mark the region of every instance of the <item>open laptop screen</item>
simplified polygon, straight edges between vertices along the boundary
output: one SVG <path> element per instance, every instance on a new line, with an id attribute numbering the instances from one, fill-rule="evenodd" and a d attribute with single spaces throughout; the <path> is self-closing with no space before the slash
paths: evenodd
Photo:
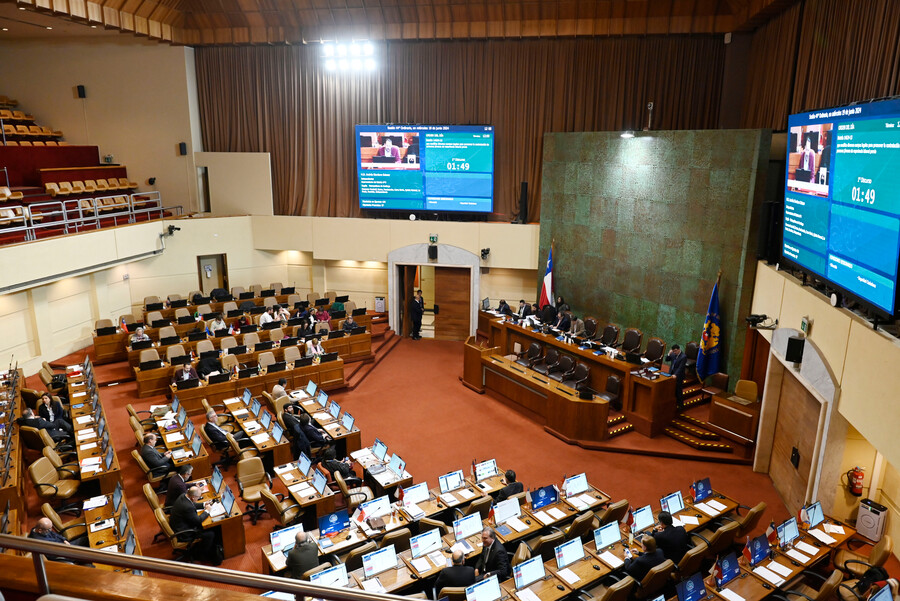
<path id="1" fill-rule="evenodd" d="M 699 601 L 707 596 L 707 592 L 704 583 L 702 574 L 698 572 L 690 577 L 676 584 L 676 592 L 678 601 Z"/>
<path id="2" fill-rule="evenodd" d="M 777 527 L 777 532 L 779 543 L 782 547 L 787 547 L 799 537 L 799 532 L 796 520 L 796 518 L 792 517 Z"/>
<path id="3" fill-rule="evenodd" d="M 652 526 L 654 522 L 654 518 L 650 504 L 638 509 L 633 512 L 634 522 L 632 529 L 633 533 L 637 533 Z"/>
<path id="4" fill-rule="evenodd" d="M 466 601 L 498 601 L 501 596 L 501 591 L 496 574 L 490 577 L 466 588 Z"/>
<path id="5" fill-rule="evenodd" d="M 545 574 L 543 561 L 543 557 L 538 555 L 513 567 L 513 575 L 516 589 L 521 589 L 543 578 Z"/>
<path id="6" fill-rule="evenodd" d="M 314 574 L 310 576 L 310 582 L 316 584 L 323 586 L 332 586 L 347 587 L 349 583 L 348 576 L 345 565 L 341 563 L 333 567 Z"/>
<path id="7" fill-rule="evenodd" d="M 288 551 L 295 545 L 296 533 L 303 530 L 303 525 L 297 525 L 274 531 L 270 535 L 270 542 L 273 553 Z"/>
<path id="8" fill-rule="evenodd" d="M 442 541 L 439 529 L 434 528 L 411 538 L 410 543 L 411 555 L 413 559 L 424 556 L 438 549 L 442 546 Z"/>
<path id="9" fill-rule="evenodd" d="M 580 538 L 574 538 L 574 539 L 555 548 L 555 555 L 558 569 L 562 569 L 571 564 L 584 558 L 584 552 L 583 545 Z"/>
<path id="10" fill-rule="evenodd" d="M 606 524 L 600 528 L 594 530 L 594 536 L 595 546 L 598 552 L 607 547 L 613 544 L 620 542 L 621 538 L 621 531 L 619 527 L 619 523 L 614 521 Z"/>
<path id="11" fill-rule="evenodd" d="M 684 509 L 683 497 L 680 490 L 663 497 L 660 501 L 661 509 L 673 515 Z"/>
<path id="12" fill-rule="evenodd" d="M 378 461 L 383 462 L 385 458 L 387 451 L 387 445 L 380 440 L 381 439 L 376 438 L 374 443 L 372 447 L 372 451 L 374 455 Z"/>
<path id="13" fill-rule="evenodd" d="M 397 558 L 394 545 L 388 545 L 388 546 L 363 556 L 362 562 L 363 562 L 364 575 L 366 579 L 376 576 L 378 574 L 397 567 Z"/>
<path id="14" fill-rule="evenodd" d="M 807 512 L 809 523 L 809 528 L 812 528 L 818 525 L 824 521 L 824 514 L 819 501 L 818 501 L 807 507 Z"/>
<path id="15" fill-rule="evenodd" d="M 513 518 L 518 518 L 521 514 L 518 498 L 511 498 L 498 503 L 495 507 L 494 517 L 497 524 L 501 524 Z"/>
<path id="16" fill-rule="evenodd" d="M 589 487 L 585 473 L 582 473 L 565 479 L 563 486 L 566 496 L 569 497 L 589 491 Z"/>
<path id="17" fill-rule="evenodd" d="M 439 478 L 440 490 L 442 494 L 450 492 L 459 488 L 463 485 L 463 475 L 461 470 L 457 470 L 441 476 Z"/>
<path id="18" fill-rule="evenodd" d="M 457 542 L 462 541 L 469 537 L 479 533 L 482 529 L 482 523 L 480 513 L 476 513 L 463 517 L 453 522 L 454 535 Z"/>
<path id="19" fill-rule="evenodd" d="M 497 467 L 495 458 L 476 464 L 474 469 L 475 477 L 478 482 L 494 476 L 497 474 Z"/>

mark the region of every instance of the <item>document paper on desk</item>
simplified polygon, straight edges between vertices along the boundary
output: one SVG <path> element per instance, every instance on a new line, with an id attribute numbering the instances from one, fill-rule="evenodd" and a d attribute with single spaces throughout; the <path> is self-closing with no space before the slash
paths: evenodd
<path id="1" fill-rule="evenodd" d="M 695 503 L 694 506 L 695 508 L 712 517 L 716 517 L 720 512 L 707 504 L 702 502 L 700 503 Z"/>
<path id="2" fill-rule="evenodd" d="M 689 515 L 681 515 L 677 517 L 683 524 L 692 525 L 699 525 L 699 520 L 695 516 Z"/>
<path id="3" fill-rule="evenodd" d="M 83 451 L 89 450 L 94 448 L 97 447 L 98 443 L 97 442 L 94 442 L 86 444 L 80 446 L 80 449 Z"/>
<path id="4" fill-rule="evenodd" d="M 420 557 L 415 559 L 410 560 L 410 562 L 417 572 L 424 573 L 431 569 L 431 565 L 428 560 L 424 557 Z"/>
<path id="5" fill-rule="evenodd" d="M 727 509 L 727 506 L 723 504 L 718 501 L 710 499 L 706 501 L 706 504 L 719 512 L 721 512 Z"/>
<path id="6" fill-rule="evenodd" d="M 86 511 L 104 506 L 108 503 L 108 497 L 105 495 L 101 495 L 87 499 L 83 503 L 83 511 Z"/>
<path id="7" fill-rule="evenodd" d="M 534 513 L 533 516 L 540 522 L 544 525 L 548 525 L 554 521 L 545 511 L 541 510 Z"/>
<path id="8" fill-rule="evenodd" d="M 75 420 L 77 424 L 84 424 L 89 423 L 93 421 L 93 417 L 90 415 L 84 415 L 86 416 L 81 416 L 76 418 L 76 420 Z"/>
<path id="9" fill-rule="evenodd" d="M 305 482 L 302 482 L 291 486 L 287 489 L 294 494 L 301 497 L 307 496 L 315 493 L 315 489 L 314 489 L 309 485 Z"/>
<path id="10" fill-rule="evenodd" d="M 90 439 L 96 437 L 96 431 L 92 429 L 87 430 L 80 430 L 77 434 L 77 440 L 81 441 Z"/>
<path id="11" fill-rule="evenodd" d="M 258 445 L 266 442 L 270 439 L 268 432 L 263 432 L 258 434 L 251 436 L 251 440 Z"/>
<path id="12" fill-rule="evenodd" d="M 547 510 L 547 513 L 553 518 L 557 520 L 565 519 L 566 514 L 559 509 L 554 507 Z"/>
<path id="13" fill-rule="evenodd" d="M 784 578 L 786 578 L 790 576 L 792 572 L 790 568 L 779 563 L 775 561 L 771 561 L 766 567 L 769 570 L 776 573 Z"/>
<path id="14" fill-rule="evenodd" d="M 759 576 L 773 585 L 778 586 L 784 583 L 784 579 L 764 566 L 759 565 L 752 569 L 753 573 Z"/>
<path id="15" fill-rule="evenodd" d="M 817 529 L 813 529 L 808 531 L 810 535 L 811 535 L 821 542 L 828 545 L 834 544 L 837 540 L 825 533 Z"/>
<path id="16" fill-rule="evenodd" d="M 563 569 L 558 571 L 557 575 L 568 583 L 568 584 L 572 585 L 579 581 L 580 577 L 568 568 Z"/>
<path id="17" fill-rule="evenodd" d="M 474 497 L 475 497 L 475 493 L 471 492 L 469 489 L 465 488 L 464 489 L 460 489 L 457 493 L 463 500 L 468 500 Z"/>
<path id="18" fill-rule="evenodd" d="M 518 518 L 514 517 L 509 519 L 505 523 L 512 528 L 517 532 L 521 532 L 528 529 L 528 525 L 527 525 Z"/>
<path id="19" fill-rule="evenodd" d="M 609 566 L 614 569 L 619 567 L 623 565 L 624 561 L 615 555 L 608 551 L 605 551 L 597 556 L 605 563 Z"/>
<path id="20" fill-rule="evenodd" d="M 449 557 L 445 557 L 439 549 L 428 554 L 429 559 L 435 566 L 440 567 L 444 567 L 449 565 Z"/>
<path id="21" fill-rule="evenodd" d="M 802 552 L 812 556 L 818 555 L 818 549 L 811 545 L 802 541 L 795 542 L 795 548 Z"/>
<path id="22" fill-rule="evenodd" d="M 258 422 L 254 420 L 249 420 L 243 424 L 244 428 L 249 432 L 253 432 L 262 428 Z"/>
<path id="23" fill-rule="evenodd" d="M 210 517 L 217 517 L 225 514 L 225 509 L 221 502 L 215 501 L 210 507 L 208 511 Z"/>
<path id="24" fill-rule="evenodd" d="M 540 601 L 540 598 L 532 591 L 528 588 L 524 588 L 515 592 L 515 596 L 522 601 Z"/>
<path id="25" fill-rule="evenodd" d="M 451 493 L 447 492 L 449 493 L 444 493 L 440 495 L 440 499 L 447 505 L 451 505 L 457 503 L 458 499 Z"/>
<path id="26" fill-rule="evenodd" d="M 727 588 L 724 588 L 718 593 L 723 597 L 731 601 L 745 601 L 744 597 Z"/>
<path id="27" fill-rule="evenodd" d="M 281 475 L 291 471 L 294 469 L 295 465 L 290 463 L 279 466 L 274 467 L 274 470 L 277 475 Z"/>
<path id="28" fill-rule="evenodd" d="M 240 408 L 242 409 L 233 410 L 231 414 L 235 417 L 239 417 L 245 415 L 246 415 L 250 412 L 245 408 Z"/>
<path id="29" fill-rule="evenodd" d="M 180 432 L 176 432 L 169 434 L 165 435 L 165 441 L 169 444 L 180 441 L 185 439 L 184 435 Z"/>
<path id="30" fill-rule="evenodd" d="M 835 534 L 844 535 L 845 533 L 843 526 L 840 525 L 824 524 L 824 531 L 830 534 Z"/>
<path id="31" fill-rule="evenodd" d="M 361 581 L 362 588 L 369 592 L 386 593 L 386 591 L 378 578 L 377 577 L 370 579 Z"/>
<path id="32" fill-rule="evenodd" d="M 786 551 L 786 555 L 804 564 L 808 563 L 811 558 L 798 551 L 795 549 L 790 549 Z"/>

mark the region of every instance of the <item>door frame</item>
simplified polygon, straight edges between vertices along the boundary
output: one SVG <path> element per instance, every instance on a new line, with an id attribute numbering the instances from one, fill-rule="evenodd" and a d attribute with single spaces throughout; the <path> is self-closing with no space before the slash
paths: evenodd
<path id="1" fill-rule="evenodd" d="M 477 324 L 477 311 L 480 304 L 480 256 L 462 248 L 450 245 L 438 244 L 438 260 L 430 260 L 428 256 L 429 244 L 422 243 L 401 247 L 388 253 L 388 292 L 389 326 L 397 333 L 400 326 L 400 306 L 401 295 L 398 266 L 403 265 L 430 265 L 438 267 L 470 268 L 470 290 L 469 335 L 474 335 Z"/>
<path id="2" fill-rule="evenodd" d="M 213 254 L 199 255 L 196 257 L 198 273 L 198 284 L 201 291 L 204 289 L 203 283 L 204 273 L 202 262 L 203 257 L 217 257 L 221 259 L 222 288 L 226 290 L 230 290 L 228 273 L 227 256 L 225 253 L 211 253 Z"/>

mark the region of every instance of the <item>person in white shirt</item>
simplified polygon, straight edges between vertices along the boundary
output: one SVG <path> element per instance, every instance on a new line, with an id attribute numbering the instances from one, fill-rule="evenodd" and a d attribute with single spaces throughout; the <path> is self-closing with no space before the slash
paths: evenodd
<path id="1" fill-rule="evenodd" d="M 288 319 L 290 319 L 290 313 L 288 309 L 280 305 L 276 304 L 273 311 L 275 320 L 283 322 L 287 322 Z"/>
<path id="2" fill-rule="evenodd" d="M 209 329 L 212 333 L 220 330 L 224 330 L 228 328 L 228 324 L 224 320 L 221 314 L 218 314 L 214 320 L 210 322 Z"/>
<path id="3" fill-rule="evenodd" d="M 266 312 L 260 315 L 259 322 L 260 327 L 264 326 L 264 325 L 275 321 L 273 313 L 274 310 L 273 307 L 267 307 Z"/>

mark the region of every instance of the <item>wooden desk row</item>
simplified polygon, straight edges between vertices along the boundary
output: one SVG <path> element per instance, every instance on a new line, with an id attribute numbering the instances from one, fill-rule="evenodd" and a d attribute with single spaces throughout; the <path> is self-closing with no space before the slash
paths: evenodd
<path id="1" fill-rule="evenodd" d="M 216 384 L 201 383 L 197 388 L 178 390 L 171 385 L 171 376 L 156 372 L 167 372 L 169 367 L 146 371 L 136 370 L 140 391 L 141 379 L 156 380 L 157 384 L 145 384 L 145 390 L 154 390 L 144 396 L 165 391 L 169 397 L 176 393 L 189 415 L 197 415 L 203 413 L 201 399 L 206 398 L 210 404 L 218 404 L 227 399 L 238 396 L 245 388 L 249 388 L 254 396 L 260 396 L 263 391 L 269 392 L 280 378 L 286 378 L 288 387 L 301 387 L 311 380 L 316 382 L 317 386 L 326 390 L 333 390 L 344 386 L 344 362 L 339 358 L 334 361 L 253 376 L 241 379 L 234 379 Z"/>
<path id="2" fill-rule="evenodd" d="M 97 482 L 102 493 L 107 494 L 112 492 L 121 481 L 121 470 L 114 448 L 109 436 L 109 427 L 106 415 L 95 389 L 91 387 L 82 372 L 70 372 L 67 376 L 67 384 L 70 403 L 70 414 L 74 430 L 77 457 L 80 468 L 79 476 L 82 482 Z M 107 466 L 107 452 L 111 452 L 112 462 Z"/>
<path id="3" fill-rule="evenodd" d="M 102 505 L 96 506 L 92 505 L 84 509 L 83 515 L 86 527 L 86 533 L 88 537 L 88 547 L 94 550 L 101 550 L 113 553 L 128 551 L 125 547 L 130 534 L 134 535 L 134 549 L 131 554 L 136 555 L 142 555 L 139 539 L 134 527 L 134 518 L 130 512 L 126 514 L 127 520 L 126 525 L 120 529 L 119 522 L 122 512 L 127 512 L 127 502 L 124 494 L 122 494 L 118 511 L 114 511 L 113 500 L 113 490 L 100 496 L 104 498 Z M 114 521 L 113 525 L 98 530 L 94 530 L 100 523 L 110 519 Z M 95 568 L 120 571 L 120 569 L 113 566 L 95 563 Z M 94 500 L 90 499 L 86 503 Z"/>
<path id="4" fill-rule="evenodd" d="M 25 518 L 24 500 L 26 496 L 23 458 L 24 454 L 23 446 L 18 436 L 18 428 L 15 424 L 15 420 L 21 416 L 24 408 L 20 389 L 24 384 L 25 378 L 23 369 L 18 369 L 17 387 L 13 390 L 10 389 L 10 373 L 5 371 L 0 382 L 0 424 L 5 424 L 3 431 L 0 435 L 0 484 L 0 515 L 4 511 L 8 502 L 15 513 L 14 517 L 20 520 Z M 5 474 L 2 462 L 9 451 L 9 466 Z"/>
<path id="5" fill-rule="evenodd" d="M 276 303 L 282 305 L 286 304 L 290 295 L 284 294 L 277 294 L 272 297 L 253 297 L 246 299 L 236 299 L 232 301 L 214 301 L 202 304 L 208 305 L 213 312 L 222 312 L 226 302 L 234 302 L 238 307 L 242 304 L 248 301 L 252 302 L 257 306 L 264 306 L 266 298 L 274 298 Z M 174 320 L 177 307 L 169 307 L 164 304 L 164 308 L 155 310 L 147 310 L 145 306 L 143 313 L 143 322 L 148 323 L 148 315 L 155 312 L 160 313 L 164 319 Z M 184 307 L 192 316 L 196 313 L 201 305 L 192 304 L 188 298 L 188 304 Z"/>

